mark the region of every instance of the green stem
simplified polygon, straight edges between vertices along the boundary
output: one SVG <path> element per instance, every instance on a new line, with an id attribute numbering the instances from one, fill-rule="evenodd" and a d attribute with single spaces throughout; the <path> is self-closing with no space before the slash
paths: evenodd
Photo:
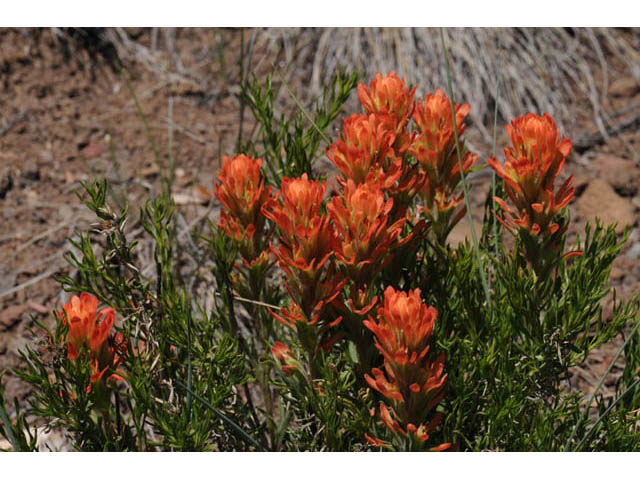
<path id="1" fill-rule="evenodd" d="M 490 316 L 492 315 L 492 306 L 490 294 L 483 263 L 481 257 L 473 220 L 464 170 L 462 160 L 462 154 L 460 146 L 459 137 L 455 112 L 452 83 L 449 61 L 444 36 L 443 29 L 441 26 L 440 33 L 447 73 L 448 87 L 453 123 L 456 147 L 465 201 L 472 239 L 480 272 L 481 280 L 485 294 Z"/>

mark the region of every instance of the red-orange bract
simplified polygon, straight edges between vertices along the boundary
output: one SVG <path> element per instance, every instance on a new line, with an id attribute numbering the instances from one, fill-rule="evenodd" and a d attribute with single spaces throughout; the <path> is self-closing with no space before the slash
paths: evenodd
<path id="1" fill-rule="evenodd" d="M 271 348 L 271 352 L 274 357 L 278 360 L 284 373 L 291 375 L 298 369 L 297 361 L 293 357 L 288 347 L 282 343 L 277 340 Z"/>
<path id="2" fill-rule="evenodd" d="M 553 235 L 559 228 L 559 224 L 553 221 L 558 212 L 567 205 L 573 197 L 575 188 L 571 186 L 573 176 L 569 178 L 555 192 L 555 180 L 563 168 L 571 149 L 571 140 L 560 135 L 553 118 L 545 113 L 542 117 L 530 113 L 522 117 L 516 118 L 506 129 L 512 144 L 504 151 L 506 159 L 504 166 L 494 157 L 489 160 L 489 164 L 505 182 L 505 190 L 515 209 L 510 208 L 502 199 L 496 197 L 495 201 L 504 209 L 508 216 L 504 220 L 498 219 L 512 232 L 522 229 L 533 235 Z"/>
<path id="3" fill-rule="evenodd" d="M 377 73 L 368 88 L 365 84 L 358 84 L 358 97 L 364 108 L 367 113 L 386 114 L 393 116 L 397 121 L 397 132 L 400 132 L 405 127 L 412 112 L 413 104 L 413 98 L 415 94 L 416 86 L 409 90 L 405 85 L 404 79 L 400 79 L 393 70 L 392 72 L 384 78 L 381 73 Z"/>
<path id="4" fill-rule="evenodd" d="M 280 321 L 291 327 L 300 320 L 315 323 L 321 315 L 323 309 L 336 298 L 344 284 L 328 263 L 329 258 L 336 249 L 338 237 L 327 215 L 320 215 L 320 208 L 327 184 L 309 180 L 305 173 L 302 177 L 293 179 L 283 178 L 278 200 L 272 200 L 263 206 L 263 214 L 277 225 L 281 233 L 279 247 L 269 244 L 287 278 L 285 285 L 295 301 L 295 305 L 281 311 L 282 315 L 273 315 Z"/>
<path id="5" fill-rule="evenodd" d="M 75 362 L 83 346 L 88 347 L 89 358 L 92 371 L 91 382 L 99 382 L 107 370 L 111 370 L 112 374 L 107 379 L 117 379 L 121 377 L 115 373 L 121 361 L 121 356 L 126 348 L 126 342 L 121 333 L 109 338 L 114 321 L 115 313 L 113 308 L 105 308 L 98 312 L 98 301 L 97 297 L 82 292 L 80 296 L 73 296 L 70 301 L 66 304 L 61 312 L 56 312 L 57 318 L 69 327 L 66 339 L 68 350 L 68 358 Z"/>
<path id="6" fill-rule="evenodd" d="M 383 355 L 385 371 L 375 368 L 371 371 L 373 376 L 365 375 L 367 383 L 389 400 L 392 406 L 390 411 L 384 403 L 380 403 L 380 415 L 385 426 L 396 435 L 411 436 L 418 442 L 425 442 L 439 423 L 441 416 L 436 415 L 430 423 L 424 424 L 426 417 L 440 401 L 444 394 L 444 385 L 447 375 L 443 374 L 444 366 L 444 354 L 440 355 L 434 362 L 426 356 L 429 350 L 428 341 L 433 330 L 437 314 L 435 309 L 424 304 L 420 295 L 420 290 L 416 289 L 407 293 L 395 291 L 394 287 L 388 287 L 384 294 L 384 304 L 378 311 L 377 322 L 370 318 L 363 323 L 374 333 L 376 346 Z M 450 444 L 444 444 L 434 448 L 440 450 L 448 448 Z"/>
<path id="7" fill-rule="evenodd" d="M 341 194 L 333 198 L 327 206 L 330 216 L 334 222 L 338 231 L 340 239 L 336 253 L 336 257 L 339 263 L 345 266 L 348 278 L 358 286 L 365 285 L 391 261 L 390 250 L 400 244 L 399 237 L 406 219 L 404 217 L 392 223 L 389 214 L 393 206 L 393 199 L 385 200 L 385 196 L 378 184 L 362 183 L 357 185 L 350 178 L 346 183 L 344 190 Z M 409 236 L 402 241 L 407 242 Z"/>
<path id="8" fill-rule="evenodd" d="M 392 146 L 396 138 L 395 127 L 395 119 L 387 114 L 379 114 L 361 115 L 355 114 L 343 120 L 343 139 L 330 146 L 327 155 L 342 175 L 336 179 L 343 188 L 348 178 L 358 184 L 367 181 L 376 181 L 387 189 L 396 182 L 400 175 L 401 159 L 396 157 Z"/>
<path id="9" fill-rule="evenodd" d="M 221 210 L 219 225 L 227 235 L 237 241 L 242 255 L 247 262 L 251 262 L 260 256 L 263 251 L 262 236 L 265 220 L 261 212 L 262 206 L 267 202 L 271 195 L 271 187 L 266 186 L 260 171 L 262 163 L 262 159 L 255 159 L 241 154 L 230 159 L 223 156 L 223 166 L 217 177 L 220 183 L 216 185 L 215 193 L 216 197 L 224 208 Z"/>
<path id="10" fill-rule="evenodd" d="M 422 184 L 420 193 L 426 204 L 424 210 L 433 222 L 445 224 L 433 226 L 438 230 L 442 230 L 443 238 L 465 213 L 464 206 L 451 220 L 449 216 L 463 201 L 463 192 L 455 192 L 461 177 L 460 162 L 458 158 L 450 100 L 440 88 L 434 94 L 428 94 L 422 102 L 418 102 L 412 117 L 418 129 L 419 133 L 412 142 L 409 151 L 417 160 L 425 173 L 426 179 Z M 456 128 L 460 142 L 463 173 L 467 173 L 477 159 L 477 155 L 465 150 L 464 140 L 460 138 L 466 127 L 464 120 L 469 111 L 469 104 L 459 105 L 455 103 Z"/>

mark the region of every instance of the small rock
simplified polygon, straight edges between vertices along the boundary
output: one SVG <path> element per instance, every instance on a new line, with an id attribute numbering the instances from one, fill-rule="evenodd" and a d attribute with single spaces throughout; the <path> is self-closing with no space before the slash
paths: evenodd
<path id="1" fill-rule="evenodd" d="M 640 171 L 636 166 L 634 161 L 622 158 L 609 154 L 602 154 L 591 161 L 591 167 L 596 171 L 596 177 L 605 181 L 611 185 L 620 194 L 626 196 L 634 196 L 638 190 L 638 183 L 640 183 Z"/>
<path id="2" fill-rule="evenodd" d="M 575 211 L 580 218 L 595 224 L 595 218 L 598 217 L 606 225 L 617 223 L 615 232 L 619 233 L 623 232 L 626 226 L 635 224 L 636 217 L 633 204 L 625 198 L 619 196 L 607 182 L 598 178 L 591 182 L 580 197 L 575 204 Z"/>
<path id="3" fill-rule="evenodd" d="M 48 150 L 43 150 L 40 155 L 42 161 L 48 163 L 53 161 L 53 153 L 50 149 Z"/>
<path id="4" fill-rule="evenodd" d="M 3 169 L 0 173 L 0 199 L 4 199 L 13 186 L 13 179 L 11 173 L 8 169 Z"/>
<path id="5" fill-rule="evenodd" d="M 22 305 L 11 305 L 3 310 L 0 314 L 0 331 L 8 330 L 21 320 L 22 313 L 25 311 L 25 307 Z"/>
<path id="6" fill-rule="evenodd" d="M 36 181 L 40 181 L 40 168 L 35 160 L 27 160 L 24 165 L 23 170 L 23 177 L 27 180 Z"/>
<path id="7" fill-rule="evenodd" d="M 640 86 L 637 80 L 632 76 L 627 76 L 616 79 L 612 82 L 609 88 L 610 95 L 617 97 L 621 97 L 632 96 L 640 90 Z"/>
<path id="8" fill-rule="evenodd" d="M 87 146 L 82 149 L 82 152 L 85 158 L 89 159 L 93 158 L 98 157 L 107 151 L 107 147 L 104 143 L 100 142 L 90 142 Z"/>
<path id="9" fill-rule="evenodd" d="M 640 243 L 634 243 L 629 250 L 625 253 L 626 257 L 632 260 L 637 260 L 640 256 Z"/>

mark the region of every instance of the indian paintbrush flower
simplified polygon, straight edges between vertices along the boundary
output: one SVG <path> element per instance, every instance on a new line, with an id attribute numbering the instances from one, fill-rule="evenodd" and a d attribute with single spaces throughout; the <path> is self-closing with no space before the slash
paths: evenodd
<path id="1" fill-rule="evenodd" d="M 384 293 L 384 304 L 378 309 L 377 321 L 370 317 L 363 324 L 375 334 L 375 345 L 384 357 L 384 371 L 377 368 L 372 369 L 372 376 L 365 375 L 365 379 L 370 386 L 382 394 L 391 403 L 391 410 L 381 401 L 380 414 L 384 425 L 392 432 L 401 437 L 409 437 L 420 446 L 429 438 L 429 434 L 437 427 L 440 418 L 437 414 L 430 423 L 424 424 L 428 416 L 444 396 L 444 385 L 447 375 L 443 374 L 444 366 L 444 354 L 432 361 L 427 355 L 430 349 L 428 342 L 434 328 L 437 312 L 433 307 L 429 307 L 422 301 L 419 288 L 405 293 L 388 286 Z M 440 449 L 448 448 L 448 443 L 435 448 Z"/>
<path id="2" fill-rule="evenodd" d="M 327 215 L 321 214 L 320 210 L 327 184 L 311 180 L 304 173 L 302 177 L 293 179 L 283 178 L 278 196 L 263 207 L 263 214 L 275 223 L 280 232 L 278 248 L 271 242 L 270 247 L 286 276 L 285 286 L 296 303 L 281 311 L 281 315 L 274 314 L 275 318 L 286 325 L 293 327 L 299 322 L 315 325 L 320 318 L 325 323 L 333 324 L 334 320 L 325 319 L 323 315 L 330 304 L 336 299 L 345 283 L 330 261 L 338 245 L 338 237 L 334 227 Z"/>
<path id="3" fill-rule="evenodd" d="M 567 205 L 573 197 L 575 188 L 571 186 L 573 177 L 569 177 L 555 192 L 555 180 L 563 168 L 571 149 L 572 141 L 560 135 L 553 118 L 547 114 L 540 116 L 530 113 L 514 120 L 506 129 L 512 144 L 504 150 L 506 161 L 503 167 L 495 157 L 489 160 L 489 164 L 504 181 L 506 192 L 515 209 L 510 208 L 502 199 L 495 197 L 496 202 L 509 214 L 502 223 L 512 232 L 520 229 L 526 230 L 533 235 L 551 235 L 559 229 L 559 224 L 553 221 L 559 211 Z"/>
<path id="4" fill-rule="evenodd" d="M 556 263 L 558 259 L 582 254 L 578 251 L 570 252 L 562 256 L 558 249 L 561 244 L 560 238 L 568 228 L 560 213 L 573 198 L 575 189 L 571 184 L 574 177 L 570 176 L 556 191 L 555 181 L 563 168 L 572 146 L 571 140 L 560 135 L 552 117 L 545 113 L 542 117 L 530 113 L 512 121 L 506 128 L 512 144 L 504 150 L 506 160 L 503 166 L 495 157 L 488 160 L 489 164 L 504 181 L 504 187 L 512 207 L 499 197 L 493 198 L 506 213 L 504 219 L 495 214 L 497 219 L 511 232 L 519 235 L 522 241 L 525 255 L 539 277 L 543 277 Z"/>
<path id="5" fill-rule="evenodd" d="M 392 223 L 389 214 L 393 206 L 393 199 L 386 199 L 379 185 L 366 183 L 356 184 L 350 178 L 345 185 L 344 191 L 332 198 L 327 208 L 339 234 L 338 248 L 335 253 L 338 263 L 344 266 L 348 278 L 354 282 L 357 287 L 366 284 L 392 260 L 390 253 L 393 248 L 409 239 L 409 236 L 400 242 L 399 238 L 405 221 L 404 217 Z"/>
<path id="6" fill-rule="evenodd" d="M 99 382 L 107 371 L 111 371 L 107 379 L 120 379 L 116 372 L 121 360 L 121 356 L 126 350 L 127 343 L 122 334 L 109 335 L 114 323 L 115 313 L 114 308 L 105 308 L 98 312 L 98 301 L 97 297 L 82 292 L 80 296 L 73 296 L 60 313 L 56 311 L 56 317 L 68 327 L 67 334 L 63 340 L 67 342 L 67 356 L 72 362 L 76 361 L 83 347 L 87 347 L 92 374 L 90 379 L 92 383 Z"/>
<path id="7" fill-rule="evenodd" d="M 439 241 L 443 243 L 448 233 L 464 215 L 467 209 L 463 206 L 456 212 L 454 211 L 463 201 L 463 191 L 457 191 L 461 176 L 460 163 L 458 155 L 450 101 L 440 88 L 433 94 L 428 94 L 422 103 L 418 101 L 412 117 L 419 132 L 408 150 L 417 160 L 426 178 L 420 185 L 420 194 L 425 204 L 423 210 L 432 222 L 434 231 Z M 466 127 L 464 120 L 469 111 L 469 104 L 461 105 L 454 103 L 456 126 L 462 157 L 462 171 L 466 174 L 476 161 L 478 156 L 466 150 L 464 142 L 461 136 Z"/>
<path id="8" fill-rule="evenodd" d="M 337 177 L 338 182 L 342 187 L 348 178 L 358 184 L 370 180 L 379 182 L 388 188 L 396 182 L 400 175 L 401 159 L 396 157 L 392 146 L 396 138 L 395 129 L 395 119 L 387 114 L 375 114 L 363 115 L 355 114 L 343 120 L 343 137 L 330 146 L 327 155 L 343 177 Z"/>
<path id="9" fill-rule="evenodd" d="M 262 207 L 271 197 L 271 187 L 265 185 L 265 181 L 261 173 L 262 160 L 252 158 L 241 154 L 230 159 L 223 156 L 223 166 L 217 177 L 219 182 L 216 186 L 215 193 L 216 197 L 224 208 L 221 210 L 219 225 L 229 237 L 233 238 L 237 243 L 244 260 L 251 262 L 258 258 L 264 250 L 264 236 L 265 218 L 262 213 Z"/>
<path id="10" fill-rule="evenodd" d="M 300 365 L 298 361 L 292 355 L 289 348 L 277 340 L 271 348 L 271 352 L 273 356 L 277 359 L 284 373 L 288 375 L 292 375 L 296 371 L 300 369 Z"/>
<path id="11" fill-rule="evenodd" d="M 358 97 L 366 112 L 369 114 L 373 113 L 390 115 L 396 119 L 396 132 L 398 134 L 404 130 L 412 113 L 413 105 L 413 99 L 416 89 L 415 85 L 410 91 L 405 85 L 404 79 L 400 79 L 393 70 L 391 73 L 384 77 L 378 72 L 368 87 L 362 83 L 358 85 Z"/>

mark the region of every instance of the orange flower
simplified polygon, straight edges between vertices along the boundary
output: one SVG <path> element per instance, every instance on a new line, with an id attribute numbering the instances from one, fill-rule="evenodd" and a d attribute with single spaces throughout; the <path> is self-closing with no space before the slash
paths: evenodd
<path id="1" fill-rule="evenodd" d="M 56 312 L 56 317 L 68 326 L 67 342 L 68 346 L 68 356 L 70 360 L 75 361 L 82 346 L 87 345 L 95 356 L 99 353 L 109 334 L 114 322 L 115 313 L 113 308 L 106 308 L 97 313 L 98 301 L 97 297 L 82 292 L 79 297 L 75 296 L 65 305 L 62 312 Z"/>
<path id="2" fill-rule="evenodd" d="M 298 227 L 309 228 L 319 216 L 319 212 L 326 189 L 326 182 L 310 181 L 306 173 L 299 178 L 290 179 L 286 177 L 282 178 L 281 188 L 276 197 L 280 197 L 280 201 L 273 199 L 263 206 L 262 210 L 264 215 L 275 222 L 285 236 L 290 237 L 294 236 Z"/>
<path id="3" fill-rule="evenodd" d="M 415 137 L 409 151 L 418 161 L 426 176 L 425 180 L 421 185 L 420 193 L 425 202 L 424 210 L 434 223 L 434 228 L 442 241 L 457 222 L 461 219 L 465 212 L 464 207 L 452 217 L 453 211 L 463 202 L 463 193 L 456 190 L 461 179 L 460 163 L 458 157 L 450 101 L 442 90 L 438 89 L 435 94 L 427 94 L 423 103 L 418 102 L 412 117 L 420 133 Z M 457 130 L 460 141 L 460 148 L 463 153 L 462 164 L 465 175 L 476 161 L 478 156 L 465 150 L 464 140 L 460 138 L 466 127 L 464 120 L 469 111 L 469 104 L 459 105 L 454 103 Z"/>
<path id="4" fill-rule="evenodd" d="M 391 286 L 384 291 L 384 304 L 378 311 L 377 323 L 370 317 L 363 324 L 374 333 L 376 346 L 384 358 L 384 372 L 377 368 L 372 369 L 372 376 L 365 375 L 366 382 L 391 402 L 391 413 L 382 402 L 380 408 L 380 415 L 385 426 L 396 435 L 405 436 L 409 435 L 422 444 L 427 440 L 431 431 L 436 428 L 439 421 L 438 415 L 427 426 L 422 423 L 444 396 L 444 385 L 447 375 L 443 374 L 444 366 L 444 354 L 440 355 L 434 362 L 427 357 L 429 349 L 428 340 L 433 331 L 437 313 L 433 307 L 427 307 L 421 299 L 420 290 L 416 289 L 407 293 L 395 291 Z"/>
<path id="5" fill-rule="evenodd" d="M 261 212 L 261 208 L 271 196 L 271 187 L 265 185 L 264 179 L 260 172 L 262 159 L 253 159 L 245 155 L 241 154 L 230 160 L 227 156 L 223 157 L 223 166 L 217 177 L 220 183 L 216 185 L 215 193 L 216 197 L 224 207 L 221 211 L 219 225 L 226 233 L 230 237 L 239 242 L 242 255 L 247 261 L 251 261 L 263 251 L 262 242 L 262 235 L 264 228 L 265 220 Z"/>
<path id="6" fill-rule="evenodd" d="M 332 201 L 327 205 L 327 209 L 336 226 L 340 236 L 339 247 L 336 251 L 336 259 L 346 267 L 348 277 L 358 285 L 370 282 L 371 278 L 382 270 L 392 259 L 390 252 L 393 248 L 408 240 L 409 236 L 400 243 L 398 239 L 405 221 L 404 217 L 391 224 L 389 214 L 393 206 L 393 199 L 386 200 L 380 186 L 376 184 L 362 183 L 357 185 L 350 178 L 346 183 L 344 192 L 339 196 L 333 197 Z"/>
<path id="7" fill-rule="evenodd" d="M 56 312 L 56 317 L 68 327 L 67 340 L 68 350 L 67 356 L 71 361 L 75 362 L 82 347 L 87 345 L 92 375 L 90 379 L 92 383 L 101 381 L 106 371 L 112 371 L 108 376 L 107 380 L 117 380 L 122 378 L 116 373 L 122 356 L 126 351 L 128 343 L 119 332 L 113 338 L 109 335 L 114 323 L 115 313 L 113 308 L 107 308 L 97 311 L 98 303 L 97 297 L 82 292 L 79 297 L 75 296 L 66 304 L 61 312 Z"/>
<path id="8" fill-rule="evenodd" d="M 539 234 L 552 235 L 559 230 L 560 225 L 553 221 L 556 216 L 573 198 L 575 188 L 571 186 L 573 176 L 569 177 L 555 193 L 555 180 L 563 168 L 572 146 L 571 140 L 560 135 L 553 118 L 545 113 L 542 117 L 530 113 L 513 121 L 511 125 L 505 127 L 513 145 L 504 150 L 506 161 L 503 167 L 495 157 L 488 160 L 489 164 L 505 182 L 505 190 L 515 209 L 510 208 L 501 198 L 494 198 L 509 216 L 499 220 L 511 231 L 524 230 L 535 236 Z"/>
<path id="9" fill-rule="evenodd" d="M 404 129 L 412 112 L 413 104 L 413 98 L 415 94 L 416 86 L 409 90 L 405 85 L 404 79 L 400 79 L 393 70 L 392 72 L 384 78 L 381 73 L 377 73 L 368 87 L 362 83 L 358 85 L 358 97 L 364 108 L 367 113 L 386 114 L 393 116 L 397 121 L 396 133 L 400 133 Z"/>
<path id="10" fill-rule="evenodd" d="M 339 293 L 345 282 L 338 276 L 328 260 L 336 249 L 338 238 L 335 230 L 327 215 L 320 215 L 321 204 L 327 184 L 310 180 L 305 174 L 300 178 L 293 179 L 283 178 L 278 200 L 272 200 L 263 207 L 263 214 L 277 225 L 281 234 L 278 248 L 270 244 L 271 249 L 288 279 L 285 283 L 296 304 L 309 321 L 315 323 L 314 317 L 322 313 L 320 309 L 333 301 Z M 296 322 L 289 321 L 283 323 L 290 324 Z M 298 317 L 292 314 L 290 318 Z"/>
<path id="11" fill-rule="evenodd" d="M 412 117 L 420 133 L 418 145 L 424 147 L 426 151 L 441 153 L 451 149 L 455 144 L 455 135 L 452 118 L 450 101 L 442 89 L 438 89 L 435 94 L 427 94 L 423 103 L 418 101 Z M 457 132 L 460 137 L 463 133 L 467 125 L 463 123 L 469 112 L 470 108 L 468 104 L 460 105 L 454 102 Z"/>
<path id="12" fill-rule="evenodd" d="M 357 184 L 362 183 L 371 178 L 382 181 L 391 185 L 396 182 L 399 171 L 392 146 L 396 137 L 395 130 L 395 120 L 388 115 L 380 114 L 361 115 L 355 114 L 343 120 L 343 139 L 330 146 L 327 155 L 344 177 L 337 180 L 342 186 L 346 179 L 351 179 Z M 385 171 L 392 165 L 397 165 L 389 172 Z M 383 163 L 387 163 L 387 169 L 383 169 Z M 387 181 L 386 177 L 391 177 Z"/>
<path id="13" fill-rule="evenodd" d="M 296 371 L 299 370 L 299 362 L 292 356 L 290 351 L 288 347 L 277 340 L 271 348 L 271 352 L 274 357 L 278 360 L 284 373 L 291 375 Z"/>
<path id="14" fill-rule="evenodd" d="M 403 365 L 409 362 L 414 363 L 422 359 L 428 350 L 427 343 L 435 324 L 437 313 L 433 307 L 427 307 L 422 300 L 419 288 L 408 292 L 396 291 L 390 286 L 384 291 L 384 304 L 378 311 L 378 323 L 374 322 L 371 318 L 364 323 L 376 336 L 376 345 L 387 361 Z"/>

